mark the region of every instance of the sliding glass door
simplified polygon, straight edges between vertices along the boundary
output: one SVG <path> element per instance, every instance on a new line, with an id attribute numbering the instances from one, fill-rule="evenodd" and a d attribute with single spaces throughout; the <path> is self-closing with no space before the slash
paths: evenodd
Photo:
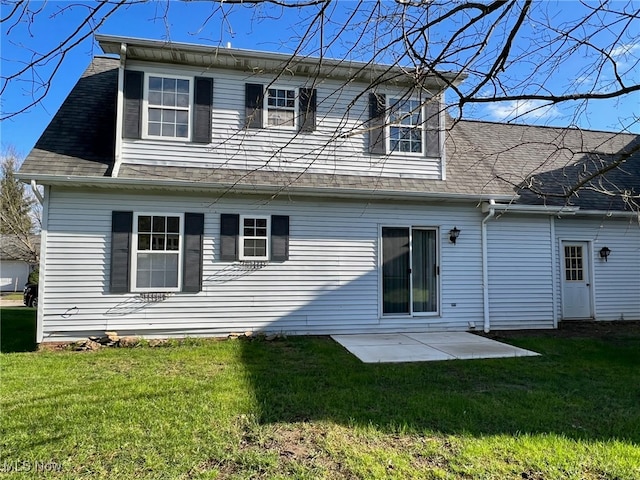
<path id="1" fill-rule="evenodd" d="M 437 238 L 435 229 L 412 227 L 382 227 L 382 273 L 383 315 L 408 315 L 426 313 L 433 313 L 438 311 L 438 293 Z"/>

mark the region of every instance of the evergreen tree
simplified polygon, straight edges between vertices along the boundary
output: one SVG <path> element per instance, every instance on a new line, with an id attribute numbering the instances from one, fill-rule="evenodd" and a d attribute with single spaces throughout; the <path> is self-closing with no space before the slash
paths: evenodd
<path id="1" fill-rule="evenodd" d="M 0 232 L 2 239 L 0 246 L 3 254 L 12 258 L 19 258 L 32 263 L 36 263 L 38 258 L 37 247 L 37 242 L 34 237 L 35 230 L 32 215 L 33 200 L 27 191 L 25 185 L 14 176 L 19 163 L 18 155 L 10 148 L 2 155 L 1 168 L 2 176 L 0 180 Z"/>

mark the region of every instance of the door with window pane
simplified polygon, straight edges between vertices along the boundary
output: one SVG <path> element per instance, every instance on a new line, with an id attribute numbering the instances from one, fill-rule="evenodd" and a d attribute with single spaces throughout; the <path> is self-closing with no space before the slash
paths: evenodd
<path id="1" fill-rule="evenodd" d="M 401 227 L 382 227 L 382 301 L 383 315 L 407 315 L 438 312 L 437 252 L 436 231 L 432 229 Z"/>
<path id="2" fill-rule="evenodd" d="M 562 289 L 563 294 L 562 303 L 563 319 L 587 319 L 592 318 L 593 314 L 592 307 L 592 294 L 590 282 L 590 265 L 588 251 L 588 242 L 562 242 L 563 261 L 562 280 Z"/>

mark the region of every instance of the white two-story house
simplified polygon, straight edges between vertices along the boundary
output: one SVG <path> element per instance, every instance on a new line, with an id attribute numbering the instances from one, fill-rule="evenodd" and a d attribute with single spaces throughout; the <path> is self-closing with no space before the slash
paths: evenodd
<path id="1" fill-rule="evenodd" d="M 44 188 L 37 342 L 72 340 L 107 331 L 140 336 L 211 336 L 250 331 L 314 334 L 551 328 L 568 319 L 640 320 L 640 228 L 632 203 L 594 187 L 612 185 L 637 197 L 640 183 L 640 156 L 630 154 L 639 139 L 634 135 L 470 121 L 453 122 L 445 112 L 444 91 L 449 83 L 464 80 L 458 73 L 429 73 L 389 66 L 99 35 L 97 41 L 107 57 L 95 57 L 22 166 L 19 177 Z M 609 161 L 622 165 L 589 181 L 578 195 L 562 196 L 565 188 Z"/>

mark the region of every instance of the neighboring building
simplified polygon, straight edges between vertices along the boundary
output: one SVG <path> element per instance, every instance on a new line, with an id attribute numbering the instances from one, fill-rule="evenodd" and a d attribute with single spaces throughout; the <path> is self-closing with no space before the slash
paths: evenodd
<path id="1" fill-rule="evenodd" d="M 39 237 L 31 237 L 23 240 L 14 235 L 0 235 L 0 287 L 2 292 L 15 292 L 22 291 L 28 280 L 30 274 L 37 266 L 36 258 L 39 247 Z"/>
<path id="2" fill-rule="evenodd" d="M 222 335 L 250 330 L 303 334 L 413 332 L 479 329 L 552 328 L 565 319 L 640 320 L 640 231 L 636 209 L 619 197 L 597 191 L 611 187 L 637 197 L 640 183 L 640 154 L 630 155 L 640 139 L 634 135 L 470 121 L 453 122 L 443 112 L 442 77 L 454 82 L 456 75 L 422 76 L 422 89 L 408 92 L 416 77 L 400 68 L 276 54 L 99 35 L 97 39 L 104 52 L 120 58 L 95 57 L 22 166 L 18 176 L 45 186 L 37 341 L 69 340 L 112 329 L 123 335 L 170 336 Z M 622 166 L 590 181 L 587 177 L 596 167 L 620 161 Z M 567 199 L 556 195 L 579 178 L 585 187 Z"/>

